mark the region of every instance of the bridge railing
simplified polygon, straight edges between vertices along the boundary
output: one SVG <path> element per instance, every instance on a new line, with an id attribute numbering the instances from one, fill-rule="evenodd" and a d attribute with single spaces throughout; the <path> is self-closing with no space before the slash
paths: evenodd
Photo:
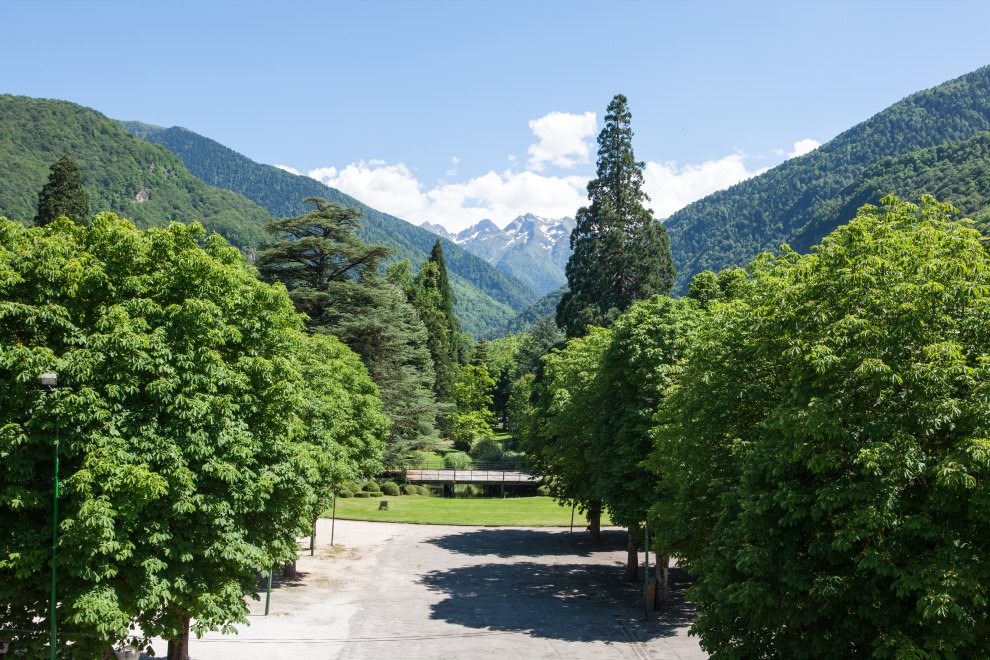
<path id="1" fill-rule="evenodd" d="M 509 470 L 495 470 L 473 469 L 464 470 L 448 469 L 406 469 L 406 478 L 410 481 L 468 483 L 530 483 L 540 481 L 539 477 L 525 472 Z"/>

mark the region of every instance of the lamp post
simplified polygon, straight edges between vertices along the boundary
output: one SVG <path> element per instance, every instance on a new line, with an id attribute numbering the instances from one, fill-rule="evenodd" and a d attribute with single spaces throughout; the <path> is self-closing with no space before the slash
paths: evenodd
<path id="1" fill-rule="evenodd" d="M 52 576 L 50 608 L 50 620 L 51 624 L 50 637 L 50 660 L 56 660 L 57 628 L 56 603 L 56 569 L 57 547 L 58 516 L 59 478 L 59 423 L 57 414 L 55 420 L 55 429 L 56 433 L 55 440 L 54 480 L 53 512 L 52 533 Z M 45 373 L 40 376 L 40 383 L 42 387 L 46 387 L 52 392 L 57 389 L 58 381 L 57 374 L 51 373 Z"/>

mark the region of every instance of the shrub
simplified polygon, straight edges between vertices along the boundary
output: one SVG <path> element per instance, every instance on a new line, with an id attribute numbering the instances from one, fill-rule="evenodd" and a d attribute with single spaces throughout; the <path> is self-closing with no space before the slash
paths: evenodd
<path id="1" fill-rule="evenodd" d="M 471 447 L 470 454 L 476 461 L 485 462 L 500 462 L 505 454 L 504 450 L 501 444 L 491 436 L 481 438 L 473 443 Z"/>
<path id="2" fill-rule="evenodd" d="M 542 485 L 537 488 L 537 495 L 542 496 L 550 496 L 550 491 L 549 487 L 545 485 Z"/>
<path id="3" fill-rule="evenodd" d="M 401 488 L 401 492 L 405 495 L 416 495 L 420 494 L 419 487 L 415 485 L 411 484 L 404 484 Z"/>
<path id="4" fill-rule="evenodd" d="M 343 489 L 341 490 L 340 490 L 337 496 L 341 498 L 350 498 L 354 496 L 354 494 L 351 490 L 347 489 Z"/>
<path id="5" fill-rule="evenodd" d="M 473 462 L 470 456 L 463 452 L 450 452 L 444 458 L 444 466 L 448 469 L 468 469 L 472 466 Z"/>
<path id="6" fill-rule="evenodd" d="M 470 497 L 476 497 L 482 494 L 482 487 L 470 484 L 469 484 L 464 487 L 464 494 Z"/>
<path id="7" fill-rule="evenodd" d="M 373 498 L 379 498 L 383 496 L 383 493 L 380 491 L 373 491 L 368 493 L 369 496 Z"/>
<path id="8" fill-rule="evenodd" d="M 355 498 L 367 498 L 371 496 L 370 493 L 363 491 L 358 491 L 353 494 Z"/>
<path id="9" fill-rule="evenodd" d="M 425 485 L 418 485 L 416 487 L 420 495 L 426 496 L 430 496 L 432 493 L 429 487 Z"/>
<path id="10" fill-rule="evenodd" d="M 395 482 L 389 481 L 382 484 L 381 488 L 382 492 L 386 495 L 393 496 L 398 496 L 400 493 L 400 488 Z"/>
<path id="11" fill-rule="evenodd" d="M 361 486 L 360 490 L 367 492 L 374 492 L 380 490 L 378 484 L 373 481 L 365 481 Z"/>

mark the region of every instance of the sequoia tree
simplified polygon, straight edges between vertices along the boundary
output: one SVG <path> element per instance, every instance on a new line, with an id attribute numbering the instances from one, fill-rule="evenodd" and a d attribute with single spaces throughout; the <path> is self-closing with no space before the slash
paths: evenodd
<path id="1" fill-rule="evenodd" d="M 584 335 L 589 325 L 606 326 L 636 301 L 669 292 L 675 274 L 666 231 L 644 204 L 650 199 L 642 189 L 644 163 L 635 161 L 632 146 L 631 116 L 625 96 L 615 95 L 608 107 L 604 127 L 598 137 L 597 178 L 589 182 L 587 188 L 590 205 L 579 209 L 576 215 L 576 225 L 570 236 L 571 256 L 565 269 L 569 287 L 557 307 L 557 322 L 570 337 Z"/>
<path id="2" fill-rule="evenodd" d="M 64 156 L 51 165 L 48 180 L 39 193 L 38 211 L 34 221 L 37 226 L 48 224 L 60 216 L 65 216 L 79 223 L 85 223 L 89 218 L 89 209 L 79 169 L 68 156 Z"/>

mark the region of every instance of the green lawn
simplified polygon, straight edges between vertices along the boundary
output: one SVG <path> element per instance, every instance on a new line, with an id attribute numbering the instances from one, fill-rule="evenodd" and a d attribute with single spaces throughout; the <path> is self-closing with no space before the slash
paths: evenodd
<path id="1" fill-rule="evenodd" d="M 336 516 L 342 519 L 433 524 L 475 525 L 486 526 L 569 526 L 571 510 L 560 506 L 548 497 L 531 497 L 496 499 L 455 499 L 435 497 L 405 496 L 360 499 L 356 498 L 342 498 L 337 501 Z M 575 527 L 583 529 L 587 523 L 581 514 L 575 513 Z M 378 507 L 383 498 L 389 501 L 389 511 L 379 511 Z M 608 524 L 607 519 L 603 516 L 602 524 Z M 328 510 L 324 517 L 331 516 Z"/>

